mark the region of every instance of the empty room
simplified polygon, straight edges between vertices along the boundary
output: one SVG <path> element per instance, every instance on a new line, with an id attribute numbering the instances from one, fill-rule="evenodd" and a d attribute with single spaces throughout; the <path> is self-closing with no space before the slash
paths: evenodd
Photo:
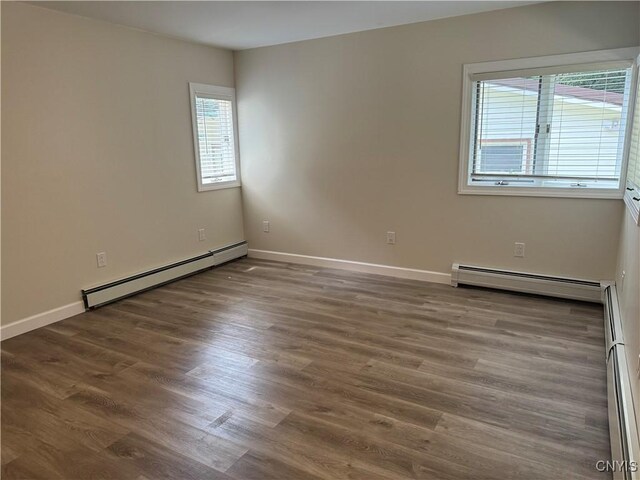
<path id="1" fill-rule="evenodd" d="M 495 480 L 640 479 L 640 104 L 640 1 L 228 1 L 1 1 L 1 195 L 0 442 L 2 479 L 227 480 L 372 479 Z"/>

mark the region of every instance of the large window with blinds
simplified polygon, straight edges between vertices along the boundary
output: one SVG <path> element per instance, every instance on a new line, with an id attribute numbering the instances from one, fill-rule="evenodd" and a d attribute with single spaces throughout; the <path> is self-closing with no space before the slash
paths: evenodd
<path id="1" fill-rule="evenodd" d="M 190 83 L 191 106 L 197 177 L 199 191 L 204 191 L 239 186 L 240 182 L 235 95 L 235 90 L 231 88 Z"/>
<path id="2" fill-rule="evenodd" d="M 611 51 L 466 65 L 464 70 L 465 82 L 461 152 L 460 193 L 621 198 L 624 189 L 622 182 L 625 171 L 631 93 L 634 80 L 633 67 L 634 56 L 630 48 Z"/>

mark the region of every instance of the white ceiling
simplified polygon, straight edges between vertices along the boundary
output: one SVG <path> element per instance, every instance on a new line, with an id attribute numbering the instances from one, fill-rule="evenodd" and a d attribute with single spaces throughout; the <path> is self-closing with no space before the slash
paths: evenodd
<path id="1" fill-rule="evenodd" d="M 183 1 L 38 1 L 29 3 L 44 7 L 201 43 L 237 50 L 278 44 L 423 21 L 500 9 L 538 2 L 526 1 Z"/>

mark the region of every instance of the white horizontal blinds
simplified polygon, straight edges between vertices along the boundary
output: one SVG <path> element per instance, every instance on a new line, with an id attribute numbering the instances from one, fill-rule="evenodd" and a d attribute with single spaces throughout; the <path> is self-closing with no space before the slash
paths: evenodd
<path id="1" fill-rule="evenodd" d="M 530 75 L 531 71 L 526 71 L 527 76 L 475 80 L 475 107 L 470 170 L 472 181 L 490 181 L 500 184 L 538 184 L 545 181 L 575 182 L 573 186 L 593 186 L 597 183 L 619 182 L 624 139 L 625 97 L 630 79 L 630 68 L 617 65 L 613 68 L 570 72 L 566 67 L 559 73 Z"/>
<path id="2" fill-rule="evenodd" d="M 630 69 L 623 69 L 558 75 L 554 75 L 551 80 L 555 87 L 554 99 L 550 119 L 551 128 L 549 138 L 549 148 L 546 168 L 547 174 L 559 177 L 575 177 L 581 179 L 607 179 L 618 181 L 621 173 L 625 126 L 623 120 L 623 108 L 625 88 Z"/>
<path id="3" fill-rule="evenodd" d="M 636 92 L 634 113 L 631 134 L 628 161 L 628 166 L 627 181 L 631 186 L 633 188 L 640 189 L 640 81 L 638 81 L 638 86 Z"/>
<path id="4" fill-rule="evenodd" d="M 535 144 L 537 110 L 539 93 L 539 78 L 527 78 L 517 77 L 498 80 L 475 82 L 475 113 L 474 138 L 472 154 L 472 176 L 491 175 L 523 175 L 532 174 Z"/>
<path id="5" fill-rule="evenodd" d="M 197 133 L 202 184 L 209 184 L 236 180 L 236 167 L 235 144 L 233 126 L 233 107 L 231 99 L 222 99 L 196 94 L 195 101 L 197 124 Z"/>

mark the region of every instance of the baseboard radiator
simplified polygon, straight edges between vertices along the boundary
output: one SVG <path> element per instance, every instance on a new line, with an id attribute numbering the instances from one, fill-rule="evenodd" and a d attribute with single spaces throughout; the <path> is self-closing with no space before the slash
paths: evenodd
<path id="1" fill-rule="evenodd" d="M 189 276 L 247 255 L 248 247 L 246 242 L 240 242 L 188 259 L 115 281 L 88 289 L 82 290 L 82 296 L 85 308 L 90 309 L 98 307 L 137 293 Z"/>
<path id="2" fill-rule="evenodd" d="M 476 286 L 557 297 L 600 303 L 602 302 L 602 287 L 600 282 L 535 274 L 459 264 L 455 263 L 452 268 L 451 282 L 453 286 L 465 285 Z"/>
<path id="3" fill-rule="evenodd" d="M 607 383 L 610 437 L 611 443 L 612 461 L 608 470 L 613 472 L 613 480 L 640 480 L 640 452 L 635 410 L 632 395 L 629 372 L 622 332 L 622 327 L 616 291 L 615 286 L 606 286 L 603 294 L 607 371 Z"/>

